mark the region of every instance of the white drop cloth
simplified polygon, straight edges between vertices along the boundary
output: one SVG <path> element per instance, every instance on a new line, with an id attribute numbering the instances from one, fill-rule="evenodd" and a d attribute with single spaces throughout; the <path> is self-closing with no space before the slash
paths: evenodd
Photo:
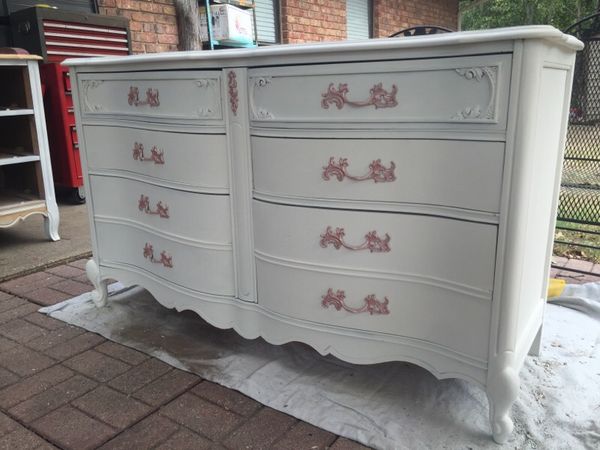
<path id="1" fill-rule="evenodd" d="M 375 448 L 390 449 L 534 449 L 600 449 L 600 322 L 587 314 L 551 304 L 547 306 L 541 357 L 528 357 L 521 372 L 521 392 L 511 411 L 516 430 L 511 441 L 503 446 L 496 445 L 491 439 L 486 395 L 479 387 L 460 380 L 437 380 L 427 371 L 414 365 L 398 362 L 361 366 L 343 362 L 333 357 L 323 357 L 307 346 L 297 343 L 274 346 L 261 339 L 245 340 L 231 330 L 221 330 L 211 326 L 192 313 L 180 313 L 164 308 L 142 289 L 136 288 L 113 294 L 106 308 L 96 309 L 88 294 L 41 310 L 51 316 L 100 334 L 107 338 L 150 354 L 176 367 L 193 372 L 204 378 L 242 392 L 264 404 L 330 431 L 358 441 Z"/>

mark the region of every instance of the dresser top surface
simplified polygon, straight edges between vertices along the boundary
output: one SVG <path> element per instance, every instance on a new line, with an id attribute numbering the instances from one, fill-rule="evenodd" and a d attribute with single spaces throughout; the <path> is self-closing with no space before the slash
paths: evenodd
<path id="1" fill-rule="evenodd" d="M 232 66 L 239 65 L 241 59 L 248 65 L 260 65 L 263 59 L 291 56 L 328 55 L 333 56 L 356 52 L 383 51 L 412 51 L 480 44 L 505 42 L 534 39 L 548 41 L 554 45 L 574 51 L 581 50 L 584 44 L 574 37 L 563 33 L 554 27 L 545 25 L 537 25 L 448 33 L 436 35 L 396 38 L 384 38 L 355 41 L 344 41 L 298 44 L 286 44 L 255 48 L 232 49 L 213 51 L 188 51 L 133 55 L 117 57 L 101 57 L 68 59 L 63 64 L 70 66 L 116 66 L 159 63 L 166 62 L 184 62 L 199 61 Z"/>

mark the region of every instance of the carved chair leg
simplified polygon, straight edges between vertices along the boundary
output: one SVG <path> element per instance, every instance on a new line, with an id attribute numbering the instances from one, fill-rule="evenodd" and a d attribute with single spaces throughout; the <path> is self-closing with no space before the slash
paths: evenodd
<path id="1" fill-rule="evenodd" d="M 514 426 L 513 422 L 509 415 L 512 405 L 518 396 L 520 383 L 517 372 L 512 367 L 505 367 L 497 374 L 488 380 L 487 393 L 490 409 L 490 421 L 494 440 L 499 444 L 505 443 L 509 438 L 513 430 Z"/>
<path id="2" fill-rule="evenodd" d="M 94 260 L 90 259 L 86 264 L 86 273 L 88 278 L 91 282 L 94 285 L 95 289 L 92 293 L 92 299 L 94 303 L 97 307 L 102 307 L 106 305 L 108 297 L 108 293 L 106 280 L 101 279 L 98 266 Z"/>

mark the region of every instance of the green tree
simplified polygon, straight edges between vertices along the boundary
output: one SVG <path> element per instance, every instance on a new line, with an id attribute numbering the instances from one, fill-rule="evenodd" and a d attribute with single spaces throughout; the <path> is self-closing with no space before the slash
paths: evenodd
<path id="1" fill-rule="evenodd" d="M 548 24 L 562 30 L 581 18 L 597 11 L 599 6 L 599 0 L 460 0 L 461 28 L 465 30 L 495 28 L 499 27 L 534 24 Z"/>

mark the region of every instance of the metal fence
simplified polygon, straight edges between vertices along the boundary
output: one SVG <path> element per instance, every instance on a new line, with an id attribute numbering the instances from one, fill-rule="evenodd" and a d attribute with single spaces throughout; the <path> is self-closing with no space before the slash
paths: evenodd
<path id="1" fill-rule="evenodd" d="M 562 180 L 557 217 L 557 232 L 555 238 L 555 249 L 563 249 L 567 254 L 571 251 L 583 257 L 586 250 L 593 259 L 600 261 L 600 12 L 580 20 L 564 32 L 574 35 L 585 43 L 585 49 L 577 53 L 564 161 Z M 592 272 L 574 269 L 567 269 L 573 272 L 588 274 Z"/>

